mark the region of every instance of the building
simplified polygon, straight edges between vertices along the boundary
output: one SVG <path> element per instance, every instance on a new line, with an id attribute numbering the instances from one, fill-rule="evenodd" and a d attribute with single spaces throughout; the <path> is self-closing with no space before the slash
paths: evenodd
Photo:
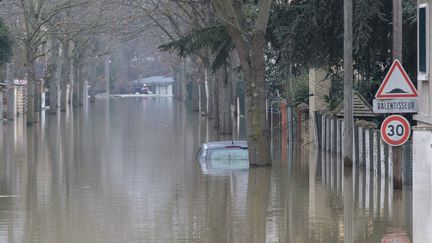
<path id="1" fill-rule="evenodd" d="M 432 242 L 432 147 L 432 86 L 431 81 L 432 77 L 430 73 L 432 69 L 431 56 L 430 52 L 432 45 L 432 19 L 430 15 L 432 3 L 432 0 L 418 0 L 418 46 L 418 72 L 417 83 L 419 95 L 419 113 L 413 117 L 417 122 L 417 126 L 413 128 L 413 156 L 414 160 L 413 167 L 413 242 Z"/>

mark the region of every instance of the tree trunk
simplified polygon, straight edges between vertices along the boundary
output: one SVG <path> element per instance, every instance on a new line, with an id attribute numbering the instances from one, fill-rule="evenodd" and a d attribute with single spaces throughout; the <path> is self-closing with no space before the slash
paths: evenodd
<path id="1" fill-rule="evenodd" d="M 214 105 L 213 110 L 213 115 L 214 124 L 215 128 L 219 128 L 220 118 L 220 103 L 219 105 L 220 84 L 221 80 L 220 79 L 220 75 L 221 71 L 219 70 L 214 73 L 213 73 L 211 82 L 214 84 L 212 84 L 213 94 L 213 101 L 212 101 Z"/>
<path id="2" fill-rule="evenodd" d="M 26 61 L 27 83 L 27 109 L 26 116 L 27 124 L 31 125 L 36 121 L 35 117 L 35 103 L 36 81 L 34 68 L 35 64 L 34 51 L 30 43 L 26 43 L 25 45 L 26 51 Z"/>
<path id="3" fill-rule="evenodd" d="M 263 46 L 260 45 L 259 41 L 255 41 L 254 45 L 258 45 L 251 48 L 255 51 L 250 53 L 250 68 L 247 68 L 244 73 L 245 77 L 245 97 L 246 119 L 247 138 L 248 142 L 249 158 L 250 164 L 262 166 L 271 164 L 270 132 L 266 120 L 266 102 L 265 100 L 266 96 L 264 60 Z"/>
<path id="4" fill-rule="evenodd" d="M 207 99 L 208 105 L 208 111 L 207 109 L 208 114 L 207 114 L 209 119 L 213 119 L 214 117 L 214 85 L 212 76 L 212 72 L 210 68 L 206 68 L 205 79 L 207 83 L 208 89 L 208 101 Z"/>
<path id="5" fill-rule="evenodd" d="M 62 45 L 62 63 L 61 82 L 60 86 L 61 92 L 61 98 L 60 107 L 61 111 L 66 111 L 68 97 L 67 96 L 67 85 L 70 80 L 70 75 L 71 61 L 69 55 L 69 45 L 70 47 L 69 41 L 65 41 Z"/>
<path id="6" fill-rule="evenodd" d="M 265 99 L 266 95 L 265 78 L 265 66 L 264 53 L 265 37 L 272 1 L 268 0 L 264 1 L 256 1 L 259 11 L 255 22 L 253 31 L 250 31 L 250 25 L 244 27 L 239 20 L 246 17 L 241 9 L 243 1 L 217 0 L 213 0 L 214 5 L 220 14 L 220 18 L 224 19 L 225 25 L 237 51 L 241 63 L 245 81 L 246 119 L 247 139 L 248 143 L 249 163 L 252 165 L 267 165 L 271 164 L 270 133 L 266 124 L 265 111 Z"/>
<path id="7" fill-rule="evenodd" d="M 343 145 L 343 159 L 345 167 L 353 167 L 353 131 L 354 127 L 353 114 L 353 54 L 352 46 L 353 30 L 352 20 L 353 10 L 352 0 L 345 0 L 344 3 L 344 122 Z"/>
<path id="8" fill-rule="evenodd" d="M 219 81 L 219 90 L 220 88 L 219 95 L 219 129 L 220 133 L 225 134 L 232 134 L 232 128 L 231 109 L 232 99 L 231 101 L 232 95 L 232 85 L 230 82 L 228 70 L 226 64 L 221 70 L 221 78 Z"/>
<path id="9" fill-rule="evenodd" d="M 182 63 L 180 63 L 172 66 L 173 71 L 174 69 L 175 77 L 175 81 L 173 84 L 173 97 L 179 100 L 183 100 L 182 93 L 181 94 L 182 80 L 182 74 L 183 70 L 182 67 Z"/>
<path id="10" fill-rule="evenodd" d="M 7 66 L 7 77 L 8 95 L 7 99 L 8 101 L 7 106 L 8 104 L 7 113 L 7 119 L 10 120 L 14 120 L 15 118 L 15 98 L 14 79 L 14 66 L 12 63 L 8 63 Z"/>
<path id="11" fill-rule="evenodd" d="M 71 59 L 70 72 L 70 78 L 69 89 L 68 100 L 68 104 L 73 106 L 73 102 L 75 93 L 74 91 L 76 75 L 76 71 L 75 60 L 73 59 Z"/>
<path id="12" fill-rule="evenodd" d="M 59 53 L 59 47 L 57 42 L 52 37 L 52 42 L 53 48 L 49 57 L 48 63 L 47 74 L 46 76 L 49 83 L 49 114 L 55 114 L 57 113 L 58 103 L 57 105 L 58 97 L 58 82 L 59 78 L 58 73 Z"/>
<path id="13" fill-rule="evenodd" d="M 73 91 L 72 104 L 74 108 L 78 107 L 79 105 L 79 97 L 80 87 L 80 83 L 79 79 L 80 79 L 79 73 L 80 73 L 78 60 L 76 58 L 73 62 Z"/>
<path id="14" fill-rule="evenodd" d="M 105 59 L 105 81 L 106 95 L 109 96 L 110 92 L 110 60 L 109 56 L 106 56 Z"/>
<path id="15" fill-rule="evenodd" d="M 201 78 L 199 83 L 200 87 L 200 113 L 202 116 L 206 116 L 208 112 L 207 113 L 207 108 L 208 102 L 207 97 L 206 84 L 205 79 Z"/>
<path id="16" fill-rule="evenodd" d="M 96 96 L 95 88 L 97 76 L 96 71 L 97 61 L 95 60 L 92 61 L 95 62 L 91 64 L 91 68 L 89 72 L 90 73 L 89 77 L 90 87 L 90 103 L 94 103 L 95 101 L 95 94 Z"/>
<path id="17" fill-rule="evenodd" d="M 192 95 L 191 99 L 192 111 L 197 112 L 198 112 L 200 108 L 199 105 L 199 83 L 196 79 L 190 81 L 192 85 Z"/>
<path id="18" fill-rule="evenodd" d="M 85 77 L 84 73 L 88 73 L 89 72 L 84 72 L 88 70 L 88 68 L 86 68 L 84 64 L 80 63 L 78 67 L 79 72 L 78 73 L 78 82 L 79 86 L 78 95 L 78 104 L 79 106 L 83 106 L 84 104 L 84 97 L 87 97 L 87 93 L 84 92 L 88 89 L 86 89 L 86 83 L 84 77 Z"/>
<path id="19" fill-rule="evenodd" d="M 186 101 L 187 97 L 187 74 L 187 62 L 186 58 L 183 58 L 182 60 L 181 75 L 180 88 L 179 86 L 180 92 L 180 94 L 181 100 Z"/>

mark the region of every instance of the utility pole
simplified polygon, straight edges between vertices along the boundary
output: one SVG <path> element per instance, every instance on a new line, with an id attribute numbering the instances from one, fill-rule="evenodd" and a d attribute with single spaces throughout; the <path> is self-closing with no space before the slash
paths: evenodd
<path id="1" fill-rule="evenodd" d="M 353 113 L 353 42 L 353 23 L 352 19 L 353 15 L 353 4 L 352 0 L 344 0 L 344 121 L 343 144 L 343 159 L 345 167 L 353 167 L 353 130 L 354 126 Z"/>
<path id="2" fill-rule="evenodd" d="M 398 59 L 402 64 L 402 0 L 393 0 L 393 31 L 392 29 L 393 37 L 392 52 L 393 60 Z M 401 146 L 393 147 L 393 189 L 402 189 L 403 185 L 402 175 L 403 163 L 403 152 Z"/>
<path id="3" fill-rule="evenodd" d="M 8 106 L 7 111 L 7 119 L 10 120 L 14 120 L 15 118 L 15 111 L 14 113 L 15 107 L 15 101 L 14 82 L 14 70 L 13 65 L 12 63 L 8 63 L 7 66 L 7 88 L 8 92 L 7 101 L 8 101 L 7 106 Z"/>

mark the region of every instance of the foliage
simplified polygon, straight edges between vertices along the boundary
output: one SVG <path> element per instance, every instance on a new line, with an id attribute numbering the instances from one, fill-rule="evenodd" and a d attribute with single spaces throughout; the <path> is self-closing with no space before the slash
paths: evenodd
<path id="1" fill-rule="evenodd" d="M 312 0 L 308 1 L 296 0 L 288 4 L 274 4 L 269 27 L 268 40 L 275 51 L 269 54 L 276 60 L 276 65 L 272 67 L 280 70 L 276 71 L 283 74 L 290 73 L 286 69 L 293 65 L 299 66 L 303 69 L 319 67 L 327 69 L 329 76 L 333 81 L 329 98 L 330 104 L 338 103 L 342 97 L 343 65 L 343 1 L 337 0 Z M 353 20 L 354 34 L 353 42 L 354 52 L 354 69 L 356 71 L 355 88 L 370 102 L 392 61 L 391 52 L 391 32 L 392 10 L 391 1 L 379 0 L 356 0 L 354 4 L 354 16 Z M 415 76 L 416 62 L 415 53 L 415 45 L 416 41 L 415 26 L 416 4 L 414 0 L 406 0 L 403 5 L 404 31 L 404 66 L 411 76 Z"/>
<path id="2" fill-rule="evenodd" d="M 12 54 L 12 41 L 11 39 L 8 31 L 2 20 L 0 18 L 0 65 L 6 63 L 9 59 Z"/>
<path id="3" fill-rule="evenodd" d="M 309 95 L 309 78 L 308 73 L 304 73 L 291 80 L 292 84 L 292 88 L 293 104 L 308 103 Z"/>
<path id="4" fill-rule="evenodd" d="M 212 64 L 214 70 L 226 63 L 230 52 L 234 47 L 230 37 L 224 25 L 218 24 L 213 25 L 199 29 L 189 33 L 179 39 L 159 46 L 160 51 L 166 51 L 171 52 L 176 51 L 180 57 L 185 57 L 198 51 L 205 48 L 210 48 L 212 54 L 216 54 Z"/>
<path id="5" fill-rule="evenodd" d="M 266 82 L 271 92 L 286 93 L 285 89 L 287 80 L 294 80 L 310 68 L 325 68 L 332 83 L 330 94 L 327 98 L 330 106 L 334 107 L 342 101 L 343 93 L 343 1 L 337 0 L 295 0 L 288 3 L 274 3 L 271 13 L 266 38 L 268 44 L 266 48 Z M 353 40 L 355 80 L 354 88 L 370 102 L 379 86 L 392 62 L 391 52 L 392 34 L 391 22 L 392 18 L 392 10 L 391 1 L 381 0 L 356 0 L 354 4 L 354 16 L 353 21 L 354 33 Z M 223 25 L 218 24 L 189 33 L 180 39 L 161 46 L 160 49 L 164 51 L 177 51 L 181 56 L 185 56 L 205 47 L 211 47 L 213 52 L 221 48 L 227 53 L 233 46 L 228 34 Z M 416 44 L 416 2 L 412 0 L 403 1 L 403 45 L 403 60 L 404 66 L 410 76 L 415 78 L 416 62 L 416 51 L 414 51 Z M 222 56 L 218 59 L 222 63 L 228 54 Z M 221 45 L 226 45 L 230 47 L 222 48 Z"/>

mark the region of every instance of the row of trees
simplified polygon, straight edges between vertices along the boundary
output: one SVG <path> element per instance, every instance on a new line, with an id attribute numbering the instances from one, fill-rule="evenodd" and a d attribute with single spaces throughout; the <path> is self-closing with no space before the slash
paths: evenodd
<path id="1" fill-rule="evenodd" d="M 5 0 L 0 3 L 0 16 L 9 30 L 7 39 L 2 38 L 2 40 L 13 40 L 13 49 L 9 44 L 9 49 L 4 49 L 7 54 L 13 53 L 11 60 L 14 64 L 13 77 L 27 80 L 27 110 L 26 119 L 28 124 L 36 123 L 40 111 L 41 89 L 39 82 L 43 79 L 49 88 L 50 113 L 55 114 L 59 108 L 63 112 L 69 104 L 78 107 L 83 105 L 83 101 L 88 96 L 84 93 L 86 80 L 90 86 L 91 101 L 94 101 L 95 91 L 97 81 L 104 80 L 108 87 L 102 87 L 107 90 L 115 85 L 109 80 L 109 70 L 111 61 L 119 62 L 127 58 L 126 63 L 135 58 L 139 64 L 141 53 L 134 53 L 137 48 L 126 48 L 146 31 L 154 27 L 145 18 L 137 27 L 135 16 L 127 15 L 127 8 L 123 6 L 121 1 L 97 0 Z M 131 75 L 123 68 L 132 66 L 121 63 L 120 67 L 113 67 L 117 72 L 115 78 L 122 79 L 122 83 Z M 5 28 L 0 28 L 0 34 L 3 34 Z M 2 61 L 7 61 L 2 52 Z M 124 1 L 125 5 L 130 1 Z"/>
<path id="2" fill-rule="evenodd" d="M 288 1 L 255 1 L 213 0 L 208 18 L 214 20 L 203 26 L 195 26 L 175 40 L 161 46 L 163 51 L 176 51 L 181 57 L 198 55 L 201 51 L 208 51 L 213 62 L 211 66 L 213 72 L 217 74 L 221 65 L 232 65 L 232 55 L 238 55 L 240 66 L 231 66 L 232 69 L 241 70 L 241 78 L 245 81 L 246 115 L 251 164 L 263 165 L 271 162 L 269 151 L 269 138 L 265 118 L 265 99 L 272 97 L 272 93 L 282 94 L 292 106 L 307 99 L 309 93 L 302 88 L 299 95 L 292 90 L 296 80 L 303 79 L 310 68 L 321 68 L 327 70 L 328 76 L 332 81 L 331 92 L 327 97 L 329 109 L 333 109 L 342 102 L 344 96 L 343 87 L 344 70 L 343 66 L 344 10 L 344 1 L 336 0 L 323 1 L 319 0 L 304 1 L 300 0 Z M 392 46 L 392 2 L 381 0 L 355 0 L 353 4 L 353 33 L 352 42 L 353 50 L 354 88 L 370 101 L 392 62 L 391 50 Z M 416 38 L 416 2 L 412 0 L 403 1 L 403 14 L 404 64 L 410 75 L 414 76 L 416 68 L 415 48 Z M 205 1 L 185 1 L 195 8 L 202 8 Z"/>
<path id="3" fill-rule="evenodd" d="M 71 84 L 74 104 L 79 107 L 83 100 L 83 80 L 95 81 L 96 71 L 91 68 L 114 49 L 126 50 L 129 43 L 147 43 L 178 55 L 164 54 L 164 61 L 172 67 L 176 82 L 174 92 L 176 97 L 183 100 L 190 98 L 194 109 L 213 119 L 222 133 L 231 133 L 231 107 L 238 80 L 243 81 L 246 107 L 246 120 L 251 164 L 262 165 L 271 163 L 269 133 L 265 117 L 266 100 L 277 95 L 287 99 L 291 106 L 308 99 L 309 93 L 303 85 L 299 93 L 294 92 L 296 80 L 305 80 L 304 75 L 311 68 L 324 68 L 332 80 L 331 92 L 327 98 L 330 108 L 337 106 L 343 96 L 343 1 L 338 0 L 282 1 L 263 0 L 257 1 L 229 0 L 186 0 L 182 1 L 166 0 L 137 0 L 121 1 L 99 0 L 5 0 L 8 11 L 1 13 L 8 24 L 16 42 L 14 59 L 22 59 L 29 84 L 29 107 L 27 118 L 29 123 L 35 122 L 34 115 L 37 111 L 36 72 L 38 63 L 46 63 L 45 76 L 50 83 L 52 103 L 56 103 L 57 95 L 62 94 L 60 108 L 64 110 L 68 99 L 65 95 L 66 85 Z M 383 77 L 386 69 L 391 63 L 391 29 L 392 19 L 391 2 L 383 0 L 355 0 L 353 7 L 353 62 L 355 73 L 355 88 L 369 100 Z M 411 51 L 415 45 L 416 4 L 415 0 L 406 0 L 403 7 L 404 47 L 404 65 L 410 74 L 414 76 L 415 64 L 415 52 Z M 132 54 L 124 57 L 129 62 Z M 55 113 L 57 109 L 53 106 L 51 113 Z"/>

